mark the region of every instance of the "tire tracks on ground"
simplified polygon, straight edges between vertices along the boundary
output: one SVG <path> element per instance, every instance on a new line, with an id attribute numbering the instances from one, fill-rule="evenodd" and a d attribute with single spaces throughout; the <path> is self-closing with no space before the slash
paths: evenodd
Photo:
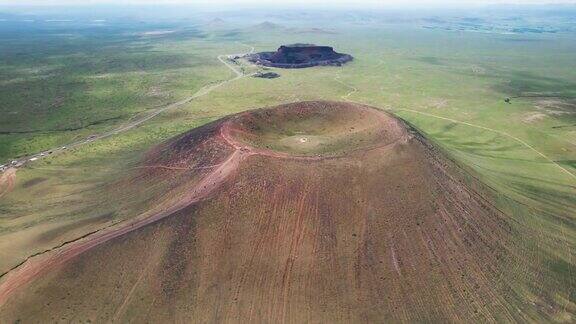
<path id="1" fill-rule="evenodd" d="M 562 166 L 554 160 L 523 140 L 515 136 L 503 131 L 454 119 L 450 118 L 410 109 L 398 109 L 392 108 L 387 110 L 392 112 L 405 111 L 448 121 L 458 124 L 464 125 L 492 132 L 502 136 L 507 137 L 519 143 L 523 146 L 527 148 L 558 168 L 561 171 L 569 176 L 576 181 L 576 175 Z M 340 98 L 344 100 L 360 104 L 364 104 L 364 103 L 351 100 L 348 98 L 359 90 L 357 88 L 340 80 L 340 73 L 333 79 L 337 82 L 349 88 L 351 90 Z"/>

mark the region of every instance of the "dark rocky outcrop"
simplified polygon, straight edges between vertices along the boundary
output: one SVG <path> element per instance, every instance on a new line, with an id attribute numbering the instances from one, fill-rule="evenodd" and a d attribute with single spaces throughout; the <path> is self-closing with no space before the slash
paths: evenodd
<path id="1" fill-rule="evenodd" d="M 352 55 L 335 52 L 333 48 L 329 46 L 319 46 L 311 44 L 294 44 L 292 45 L 283 45 L 275 52 L 262 52 L 249 55 L 248 58 L 251 62 L 265 66 L 281 68 L 303 68 L 315 66 L 339 66 L 353 59 Z"/>
<path id="2" fill-rule="evenodd" d="M 280 74 L 273 72 L 259 72 L 254 75 L 254 77 L 259 78 L 273 79 L 276 78 L 280 77 Z"/>

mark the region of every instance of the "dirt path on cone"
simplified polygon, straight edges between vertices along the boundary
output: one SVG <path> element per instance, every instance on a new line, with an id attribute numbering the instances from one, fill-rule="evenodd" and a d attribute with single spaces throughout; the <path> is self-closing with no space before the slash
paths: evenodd
<path id="1" fill-rule="evenodd" d="M 24 286 L 51 269 L 101 244 L 120 236 L 162 219 L 207 197 L 231 176 L 245 158 L 252 155 L 264 155 L 282 158 L 288 158 L 288 154 L 262 150 L 262 152 L 237 141 L 228 134 L 228 129 L 225 122 L 220 129 L 220 135 L 226 143 L 235 149 L 225 161 L 215 166 L 213 170 L 202 179 L 196 185 L 186 196 L 171 204 L 168 208 L 143 214 L 139 216 L 134 220 L 124 222 L 104 228 L 50 250 L 31 256 L 22 263 L 0 276 L 0 308 L 17 289 Z M 0 188 L 12 184 L 16 169 L 11 172 L 7 171 L 3 174 Z M 319 160 L 323 157 L 292 157 L 296 159 Z"/>
<path id="2" fill-rule="evenodd" d="M 124 222 L 112 227 L 102 229 L 70 242 L 63 245 L 31 257 L 2 276 L 3 280 L 0 284 L 0 308 L 14 291 L 30 282 L 36 277 L 53 268 L 94 247 L 120 236 L 162 219 L 184 208 L 205 198 L 228 179 L 231 174 L 237 169 L 241 161 L 252 153 L 241 150 L 235 150 L 226 160 L 217 166 L 196 185 L 187 195 L 164 210 L 147 213 L 140 216 L 135 220 Z"/>
<path id="3" fill-rule="evenodd" d="M 210 166 L 214 169 L 205 176 L 184 196 L 175 201 L 171 201 L 164 204 L 165 208 L 144 213 L 134 219 L 110 226 L 96 231 L 52 249 L 39 253 L 28 258 L 23 262 L 0 276 L 0 309 L 11 295 L 19 288 L 24 286 L 51 269 L 97 246 L 106 242 L 169 216 L 189 206 L 206 198 L 229 179 L 238 168 L 241 162 L 251 155 L 259 155 L 285 159 L 315 161 L 337 158 L 342 156 L 296 156 L 286 153 L 252 147 L 239 141 L 230 134 L 232 118 L 221 124 L 218 136 L 235 150 L 220 164 Z M 382 121 L 388 127 L 392 126 L 399 127 L 396 123 L 391 123 L 388 115 L 382 112 Z M 358 106 L 358 109 L 373 109 L 365 106 Z M 4 181 L 9 184 L 11 177 L 6 177 Z M 396 141 L 384 146 L 395 144 Z M 5 171 L 5 175 L 10 173 Z"/>

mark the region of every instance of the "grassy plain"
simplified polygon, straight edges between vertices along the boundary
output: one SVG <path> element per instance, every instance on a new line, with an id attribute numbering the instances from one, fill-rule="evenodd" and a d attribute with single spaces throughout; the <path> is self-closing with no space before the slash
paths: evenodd
<path id="1" fill-rule="evenodd" d="M 179 108 L 167 111 L 137 128 L 28 165 L 18 171 L 15 189 L 0 199 L 0 274 L 32 255 L 97 229 L 136 215 L 148 207 L 147 202 L 160 188 L 143 188 L 140 193 L 124 192 L 114 184 L 126 174 L 150 147 L 189 129 L 230 114 L 253 108 L 301 100 L 351 100 L 391 111 L 421 131 L 498 193 L 499 207 L 513 218 L 519 229 L 528 229 L 535 234 L 524 241 L 534 255 L 535 264 L 545 274 L 529 294 L 541 287 L 553 287 L 565 308 L 556 320 L 565 320 L 575 313 L 573 290 L 576 270 L 573 252 L 576 245 L 576 69 L 576 34 L 566 31 L 558 33 L 484 33 L 458 30 L 430 29 L 411 23 L 355 20 L 332 23 L 333 19 L 314 21 L 327 31 L 309 30 L 310 24 L 287 18 L 278 20 L 279 26 L 265 30 L 243 20 L 217 27 L 200 24 L 191 29 L 157 36 L 144 36 L 145 31 L 157 30 L 158 26 L 96 28 L 65 27 L 34 30 L 25 35 L 2 34 L 0 45 L 0 160 L 5 160 L 47 149 L 115 127 L 138 115 L 191 95 L 206 84 L 233 77 L 233 73 L 216 59 L 217 55 L 246 51 L 241 42 L 262 50 L 271 50 L 285 43 L 303 42 L 332 45 L 339 51 L 352 54 L 356 60 L 342 67 L 321 67 L 297 70 L 276 70 L 282 77 L 270 80 L 247 77 L 228 84 Z M 511 96 L 511 105 L 503 101 Z"/>

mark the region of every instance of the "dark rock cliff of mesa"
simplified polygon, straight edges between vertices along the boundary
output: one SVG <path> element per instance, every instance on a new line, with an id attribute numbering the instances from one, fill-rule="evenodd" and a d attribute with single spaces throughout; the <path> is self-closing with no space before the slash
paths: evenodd
<path id="1" fill-rule="evenodd" d="M 329 46 L 319 46 L 311 44 L 294 44 L 292 45 L 283 45 L 275 52 L 262 52 L 249 55 L 248 58 L 253 63 L 265 66 L 281 68 L 303 68 L 317 66 L 339 66 L 353 60 L 352 55 L 335 52 L 333 48 Z"/>
<path id="2" fill-rule="evenodd" d="M 536 248 L 524 239 L 538 234 L 529 227 L 520 226 L 494 203 L 493 192 L 401 120 L 376 109 L 351 103 L 325 102 L 302 102 L 236 114 L 198 128 L 151 149 L 140 163 L 142 167 L 127 172 L 126 192 L 156 189 L 155 208 L 128 221 L 33 258 L 0 279 L 0 323 L 76 322 L 231 323 L 503 322 L 548 322 L 562 314 L 567 301 L 557 298 L 558 287 L 539 284 L 551 276 Z"/>

